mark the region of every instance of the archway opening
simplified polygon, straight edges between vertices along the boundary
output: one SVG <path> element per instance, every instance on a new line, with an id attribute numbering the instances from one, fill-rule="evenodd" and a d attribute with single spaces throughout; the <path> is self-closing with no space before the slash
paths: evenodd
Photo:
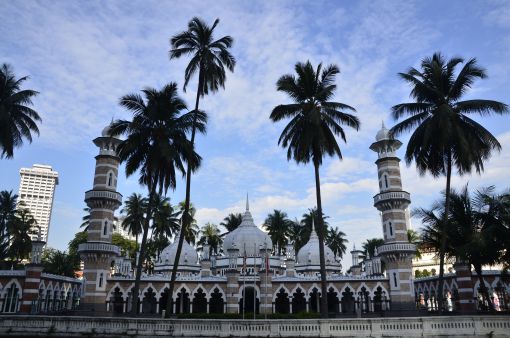
<path id="1" fill-rule="evenodd" d="M 142 301 L 142 313 L 145 314 L 156 314 L 157 302 L 155 295 L 155 293 L 152 288 L 148 288 L 148 290 L 144 293 L 144 297 Z"/>
<path id="2" fill-rule="evenodd" d="M 317 288 L 313 288 L 312 292 L 310 293 L 309 302 L 310 308 L 310 312 L 314 312 L 319 313 L 320 311 L 320 302 L 321 294 Z"/>
<path id="3" fill-rule="evenodd" d="M 194 295 L 193 302 L 192 301 L 193 307 L 193 313 L 206 313 L 207 311 L 207 302 L 206 295 L 200 287 Z"/>
<path id="4" fill-rule="evenodd" d="M 298 288 L 294 294 L 293 292 L 292 307 L 292 312 L 295 313 L 306 312 L 306 301 L 304 292 L 299 288 Z"/>
<path id="5" fill-rule="evenodd" d="M 342 298 L 341 302 L 342 306 L 342 313 L 353 313 L 356 311 L 355 310 L 353 293 L 348 286 L 345 290 L 346 291 L 342 292 Z"/>
<path id="6" fill-rule="evenodd" d="M 275 304 L 275 312 L 277 313 L 281 313 L 286 314 L 290 313 L 290 304 L 288 296 L 288 293 L 286 293 L 284 288 L 281 288 L 278 293 L 276 297 Z"/>
<path id="7" fill-rule="evenodd" d="M 259 314 L 259 300 L 257 296 L 256 291 L 253 287 L 246 287 L 244 293 L 244 297 L 242 298 L 241 299 L 239 303 L 240 307 L 240 312 L 242 312 L 244 306 L 244 312 L 247 313 L 253 313 L 254 311 Z"/>
<path id="8" fill-rule="evenodd" d="M 182 313 L 189 313 L 190 311 L 190 301 L 189 294 L 184 287 L 179 291 L 179 292 L 177 296 L 176 303 L 176 309 L 175 313 L 177 314 Z"/>
<path id="9" fill-rule="evenodd" d="M 328 290 L 327 296 L 328 302 L 328 313 L 330 313 L 334 314 L 339 313 L 339 305 L 338 294 L 331 286 Z"/>
<path id="10" fill-rule="evenodd" d="M 212 313 L 224 313 L 224 302 L 221 294 L 218 288 L 215 288 L 211 296 L 209 303 L 209 312 Z"/>

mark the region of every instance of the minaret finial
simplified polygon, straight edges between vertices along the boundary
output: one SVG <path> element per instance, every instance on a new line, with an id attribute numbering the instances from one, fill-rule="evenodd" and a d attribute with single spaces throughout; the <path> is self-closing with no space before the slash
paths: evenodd
<path id="1" fill-rule="evenodd" d="M 249 200 L 248 193 L 247 191 L 246 198 L 246 211 L 249 211 Z"/>
<path id="2" fill-rule="evenodd" d="M 314 219 L 313 214 L 312 217 L 312 232 L 315 232 Z"/>
<path id="3" fill-rule="evenodd" d="M 385 129 L 384 119 L 383 121 L 382 119 L 382 129 Z"/>

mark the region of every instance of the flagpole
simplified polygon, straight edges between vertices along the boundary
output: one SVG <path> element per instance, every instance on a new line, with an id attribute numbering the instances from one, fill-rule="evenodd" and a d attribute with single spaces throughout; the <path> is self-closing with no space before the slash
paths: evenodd
<path id="1" fill-rule="evenodd" d="M 242 316 L 243 320 L 245 319 L 245 315 L 246 299 L 245 295 L 246 283 L 246 274 L 247 276 L 246 269 L 246 242 L 244 245 L 243 265 L 244 274 L 243 283 L 243 301 Z"/>
<path id="2" fill-rule="evenodd" d="M 253 280 L 254 286 L 254 300 L 253 298 L 254 304 L 254 321 L 256 318 L 256 277 L 255 273 L 256 269 L 256 243 L 254 243 L 254 258 L 253 256 L 254 264 L 253 266 L 254 270 L 254 276 Z"/>
<path id="3" fill-rule="evenodd" d="M 268 312 L 267 305 L 267 288 L 268 276 L 269 264 L 269 260 L 267 250 L 267 241 L 264 245 L 265 259 L 265 270 L 266 275 L 265 282 L 265 299 L 264 297 L 265 303 L 265 310 L 264 312 L 265 316 L 265 320 L 267 320 L 267 310 Z"/>

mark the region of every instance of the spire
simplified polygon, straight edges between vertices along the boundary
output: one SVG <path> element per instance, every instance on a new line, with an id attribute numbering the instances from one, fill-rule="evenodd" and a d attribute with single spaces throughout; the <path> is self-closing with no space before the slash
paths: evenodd
<path id="1" fill-rule="evenodd" d="M 249 202 L 248 193 L 247 191 L 246 198 L 246 211 L 249 211 Z"/>
<path id="2" fill-rule="evenodd" d="M 312 227 L 310 237 L 310 239 L 314 239 L 318 238 L 316 232 L 314 222 L 314 218 L 312 215 Z"/>
<path id="3" fill-rule="evenodd" d="M 382 120 L 382 129 L 386 129 L 384 122 L 384 120 Z"/>

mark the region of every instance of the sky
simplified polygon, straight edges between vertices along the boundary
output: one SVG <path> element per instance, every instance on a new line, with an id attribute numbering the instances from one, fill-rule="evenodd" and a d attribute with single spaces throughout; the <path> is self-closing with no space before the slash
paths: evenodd
<path id="1" fill-rule="evenodd" d="M 189 20 L 196 15 L 211 24 L 216 17 L 221 20 L 215 31 L 216 38 L 229 34 L 235 39 L 231 52 L 237 60 L 234 73 L 228 73 L 225 89 L 204 98 L 199 106 L 209 114 L 208 133 L 197 138 L 197 151 L 203 158 L 202 167 L 192 179 L 192 198 L 200 227 L 207 222 L 218 223 L 231 212 L 243 212 L 246 193 L 250 194 L 250 208 L 258 226 L 276 208 L 285 211 L 292 220 L 316 205 L 313 167 L 287 161 L 285 149 L 278 146 L 277 141 L 285 123 L 272 123 L 268 116 L 275 105 L 292 102 L 284 94 L 276 91 L 276 82 L 281 75 L 293 73 L 296 62 L 335 64 L 340 68 L 334 100 L 354 106 L 362 123 L 359 132 L 346 127 L 347 143 L 340 143 L 344 159 L 327 158 L 321 168 L 323 208 L 330 224 L 347 234 L 349 250 L 354 244 L 359 248 L 367 238 L 383 237 L 378 211 L 373 206 L 373 197 L 377 192 L 376 154 L 368 149 L 383 121 L 389 128 L 396 123 L 389 114 L 393 105 L 409 101 L 410 87 L 397 76 L 438 50 L 448 57 L 477 58 L 479 64 L 487 69 L 488 78 L 476 82 L 465 98 L 492 99 L 510 103 L 510 1 L 271 1 L 23 1 L 4 2 L 0 8 L 0 63 L 11 63 L 17 76 L 31 76 L 24 86 L 41 92 L 34 100 L 34 108 L 41 114 L 40 136 L 16 150 L 14 160 L 0 159 L 0 190 L 19 190 L 19 169 L 37 163 L 50 165 L 59 172 L 48 244 L 63 251 L 79 229 L 84 207 L 84 192 L 92 188 L 95 160 L 98 150 L 91 142 L 112 119 L 130 119 L 130 114 L 119 106 L 119 97 L 149 87 L 159 88 L 176 81 L 181 89 L 188 59 L 169 60 L 169 38 L 186 29 Z M 510 120 L 510 115 L 475 118 L 498 138 L 504 148 L 486 163 L 484 173 L 453 178 L 453 186 L 459 188 L 468 183 L 471 189 L 494 184 L 499 191 L 510 188 Z M 401 166 L 404 190 L 411 193 L 411 208 L 429 207 L 445 187 L 445 178 L 419 177 L 413 162 L 408 167 L 403 160 Z M 136 176 L 126 177 L 122 168 L 117 190 L 126 197 L 134 192 L 145 193 Z M 196 82 L 193 78 L 186 92 L 179 92 L 190 108 L 194 106 Z M 168 194 L 173 204 L 184 200 L 184 179 Z M 405 145 L 397 152 L 402 158 L 409 134 L 399 138 Z M 419 229 L 419 220 L 412 219 L 412 227 Z M 344 266 L 350 266 L 348 254 Z"/>

